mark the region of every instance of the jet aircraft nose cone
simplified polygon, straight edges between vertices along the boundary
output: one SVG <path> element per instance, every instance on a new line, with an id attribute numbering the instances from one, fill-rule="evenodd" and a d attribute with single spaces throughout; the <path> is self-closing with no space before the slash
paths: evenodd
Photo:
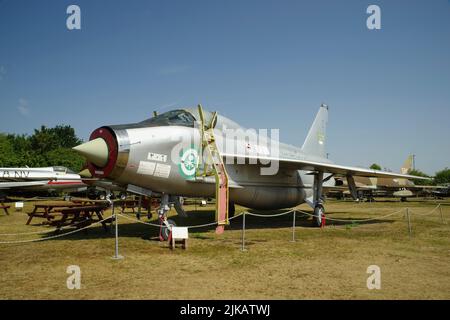
<path id="1" fill-rule="evenodd" d="M 109 153 L 107 144 L 104 139 L 100 138 L 95 139 L 87 142 L 72 148 L 74 150 L 86 158 L 90 162 L 101 168 L 107 164 L 108 160 Z"/>

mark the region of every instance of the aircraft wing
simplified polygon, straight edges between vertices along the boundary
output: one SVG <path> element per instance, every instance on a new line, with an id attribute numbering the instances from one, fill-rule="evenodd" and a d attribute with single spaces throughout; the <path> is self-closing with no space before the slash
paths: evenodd
<path id="1" fill-rule="evenodd" d="M 11 182 L 0 182 L 0 189 L 6 189 L 19 188 L 35 186 L 42 186 L 47 184 L 49 182 L 47 181 L 15 181 Z"/>
<path id="2" fill-rule="evenodd" d="M 258 163 L 255 161 L 260 160 L 259 164 L 261 163 L 267 163 L 270 161 L 279 161 L 279 167 L 285 169 L 312 171 L 321 171 L 325 173 L 330 173 L 348 176 L 375 177 L 395 178 L 416 179 L 427 180 L 431 179 L 417 176 L 395 173 L 363 168 L 339 165 L 331 163 L 319 162 L 303 160 L 270 157 L 264 156 L 242 155 L 228 154 L 225 153 L 221 155 L 227 159 L 235 158 L 233 159 L 249 160 L 253 159 L 253 163 Z"/>

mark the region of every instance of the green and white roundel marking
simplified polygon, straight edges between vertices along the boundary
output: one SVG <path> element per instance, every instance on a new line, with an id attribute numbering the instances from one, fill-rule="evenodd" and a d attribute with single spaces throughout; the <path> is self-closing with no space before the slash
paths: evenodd
<path id="1" fill-rule="evenodd" d="M 195 175 L 199 159 L 198 151 L 196 149 L 190 148 L 189 148 L 182 153 L 179 166 L 181 174 L 186 178 L 193 178 Z"/>

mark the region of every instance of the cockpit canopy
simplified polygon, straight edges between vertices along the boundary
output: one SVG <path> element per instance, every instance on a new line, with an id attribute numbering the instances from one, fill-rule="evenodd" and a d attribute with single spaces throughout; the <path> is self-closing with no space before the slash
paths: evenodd
<path id="1" fill-rule="evenodd" d="M 188 112 L 184 110 L 173 110 L 158 115 L 152 118 L 146 120 L 141 123 L 147 126 L 181 126 L 194 127 L 195 118 Z"/>
<path id="2" fill-rule="evenodd" d="M 197 108 L 188 108 L 186 109 L 178 109 L 169 111 L 137 123 L 117 125 L 108 126 L 114 129 L 122 129 L 143 128 L 148 127 L 171 126 L 177 126 L 194 127 L 196 122 L 200 126 L 200 117 Z M 231 120 L 220 115 L 219 114 L 215 123 L 215 128 L 221 129 L 224 124 L 228 128 L 241 128 L 238 124 Z M 209 123 L 214 113 L 204 110 L 205 123 Z"/>
<path id="3" fill-rule="evenodd" d="M 179 126 L 194 127 L 195 119 L 192 115 L 193 114 L 181 109 L 166 112 L 145 120 L 140 122 L 128 124 L 114 125 L 108 127 L 115 129 L 121 129 L 144 128 L 148 127 L 171 126 Z"/>
<path id="4" fill-rule="evenodd" d="M 74 174 L 75 172 L 70 169 L 66 168 L 68 167 L 60 166 L 53 166 L 53 171 L 59 173 L 63 173 Z"/>

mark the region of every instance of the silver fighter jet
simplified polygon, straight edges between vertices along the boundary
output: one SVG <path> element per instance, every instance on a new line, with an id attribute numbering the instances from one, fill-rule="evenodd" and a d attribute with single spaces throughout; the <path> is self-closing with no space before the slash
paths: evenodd
<path id="1" fill-rule="evenodd" d="M 112 180 L 116 183 L 124 186 L 128 191 L 143 195 L 161 195 L 161 206 L 158 211 L 163 228 L 171 229 L 171 225 L 166 218 L 170 202 L 180 196 L 193 197 L 216 197 L 216 218 L 219 225 L 216 231 L 220 234 L 228 222 L 228 212 L 233 213 L 235 204 L 258 209 L 273 209 L 290 208 L 305 202 L 314 209 L 314 225 L 319 226 L 323 224 L 324 210 L 322 192 L 323 188 L 335 186 L 334 175 L 347 177 L 349 188 L 353 196 L 357 197 L 354 176 L 371 177 L 409 178 L 421 178 L 414 176 L 335 164 L 326 157 L 325 145 L 329 106 L 322 104 L 301 148 L 278 142 L 275 132 L 269 138 L 266 130 L 247 130 L 231 120 L 214 112 L 203 111 L 200 105 L 198 108 L 173 110 L 138 123 L 103 126 L 93 131 L 88 142 L 73 148 L 88 160 L 88 168 L 94 177 Z"/>

